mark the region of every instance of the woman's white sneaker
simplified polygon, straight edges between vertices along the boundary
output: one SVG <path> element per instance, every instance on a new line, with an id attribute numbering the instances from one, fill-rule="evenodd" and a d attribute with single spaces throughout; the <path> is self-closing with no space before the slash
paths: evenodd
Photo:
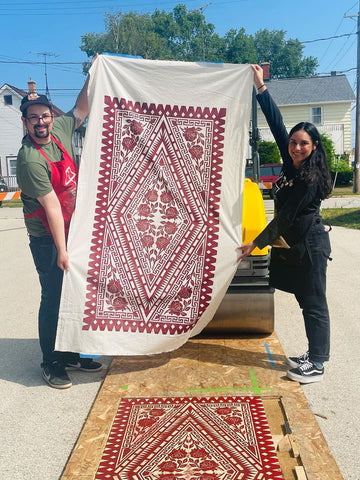
<path id="1" fill-rule="evenodd" d="M 307 360 L 302 364 L 299 367 L 291 369 L 287 371 L 287 377 L 291 379 L 300 383 L 310 383 L 317 382 L 322 380 L 324 375 L 324 367 L 319 368 L 311 361 Z"/>
<path id="2" fill-rule="evenodd" d="M 297 357 L 288 357 L 285 362 L 293 368 L 296 368 L 303 364 L 304 363 L 309 360 L 309 352 L 304 353 L 304 354 Z"/>

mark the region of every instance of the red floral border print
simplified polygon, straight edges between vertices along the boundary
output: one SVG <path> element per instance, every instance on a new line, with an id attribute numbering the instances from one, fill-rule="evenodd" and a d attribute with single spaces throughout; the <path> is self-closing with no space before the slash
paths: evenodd
<path id="1" fill-rule="evenodd" d="M 121 400 L 94 480 L 116 479 L 161 480 L 241 480 L 268 480 L 283 479 L 262 402 L 261 397 L 232 397 L 186 398 L 130 398 Z"/>
<path id="2" fill-rule="evenodd" d="M 105 97 L 102 149 L 92 243 L 87 281 L 87 299 L 82 330 L 107 330 L 171 334 L 183 333 L 191 329 L 209 305 L 211 298 L 218 241 L 219 208 L 226 109 L 218 109 L 139 104 L 121 99 Z"/>

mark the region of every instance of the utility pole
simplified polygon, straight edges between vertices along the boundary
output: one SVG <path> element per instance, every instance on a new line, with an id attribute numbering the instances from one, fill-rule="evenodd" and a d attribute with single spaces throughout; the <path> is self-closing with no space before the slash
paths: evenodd
<path id="1" fill-rule="evenodd" d="M 253 171 L 254 182 L 258 183 L 260 178 L 260 163 L 258 150 L 259 132 L 257 124 L 257 109 L 256 90 L 253 86 L 252 99 L 252 119 L 251 123 L 252 127 L 251 132 L 251 138 L 250 142 L 252 155 Z"/>
<path id="2" fill-rule="evenodd" d="M 360 99 L 360 0 L 359 0 L 358 15 L 344 15 L 344 18 L 352 18 L 357 17 L 357 56 L 356 95 L 356 106 L 355 139 L 355 150 L 354 167 L 354 171 L 353 192 L 356 193 L 360 192 L 360 107 L 359 103 Z"/>
<path id="3" fill-rule="evenodd" d="M 53 53 L 45 52 L 29 52 L 31 53 L 43 56 L 44 58 L 45 79 L 45 85 L 46 89 L 45 92 L 46 96 L 51 103 L 51 101 L 50 92 L 48 87 L 47 68 L 47 57 L 50 56 L 56 57 L 59 56 Z"/>

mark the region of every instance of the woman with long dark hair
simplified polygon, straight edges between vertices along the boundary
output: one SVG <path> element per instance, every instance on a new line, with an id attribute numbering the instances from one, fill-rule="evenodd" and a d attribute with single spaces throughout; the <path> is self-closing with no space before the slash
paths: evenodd
<path id="1" fill-rule="evenodd" d="M 324 373 L 323 363 L 329 360 L 330 340 L 330 323 L 326 297 L 326 269 L 331 250 L 328 231 L 329 227 L 325 226 L 319 213 L 322 200 L 328 197 L 332 190 L 331 179 L 319 132 L 313 124 L 306 122 L 297 123 L 288 134 L 280 112 L 272 99 L 263 81 L 263 69 L 258 65 L 252 65 L 255 85 L 258 91 L 257 99 L 265 116 L 280 151 L 283 162 L 283 168 L 279 177 L 273 188 L 275 212 L 274 218 L 260 234 L 252 242 L 238 247 L 241 253 L 239 260 L 250 254 L 255 247 L 263 248 L 267 245 L 271 245 L 270 276 L 270 284 L 274 287 L 294 294 L 302 310 L 308 342 L 308 351 L 300 356 L 287 358 L 287 363 L 291 366 L 286 375 L 291 379 L 305 384 L 322 380 Z"/>

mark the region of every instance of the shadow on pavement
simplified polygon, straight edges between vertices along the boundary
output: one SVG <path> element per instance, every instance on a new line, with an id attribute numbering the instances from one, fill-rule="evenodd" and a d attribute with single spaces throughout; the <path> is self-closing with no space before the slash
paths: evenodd
<path id="1" fill-rule="evenodd" d="M 45 383 L 41 375 L 41 354 L 38 339 L 0 338 L 0 379 L 8 382 L 15 383 L 28 387 L 44 386 Z M 73 385 L 97 382 L 105 377 L 107 368 L 111 360 L 110 356 L 99 359 L 105 367 L 99 372 L 90 373 L 77 371 L 69 372 Z M 5 391 L 4 386 L 0 390 Z"/>

